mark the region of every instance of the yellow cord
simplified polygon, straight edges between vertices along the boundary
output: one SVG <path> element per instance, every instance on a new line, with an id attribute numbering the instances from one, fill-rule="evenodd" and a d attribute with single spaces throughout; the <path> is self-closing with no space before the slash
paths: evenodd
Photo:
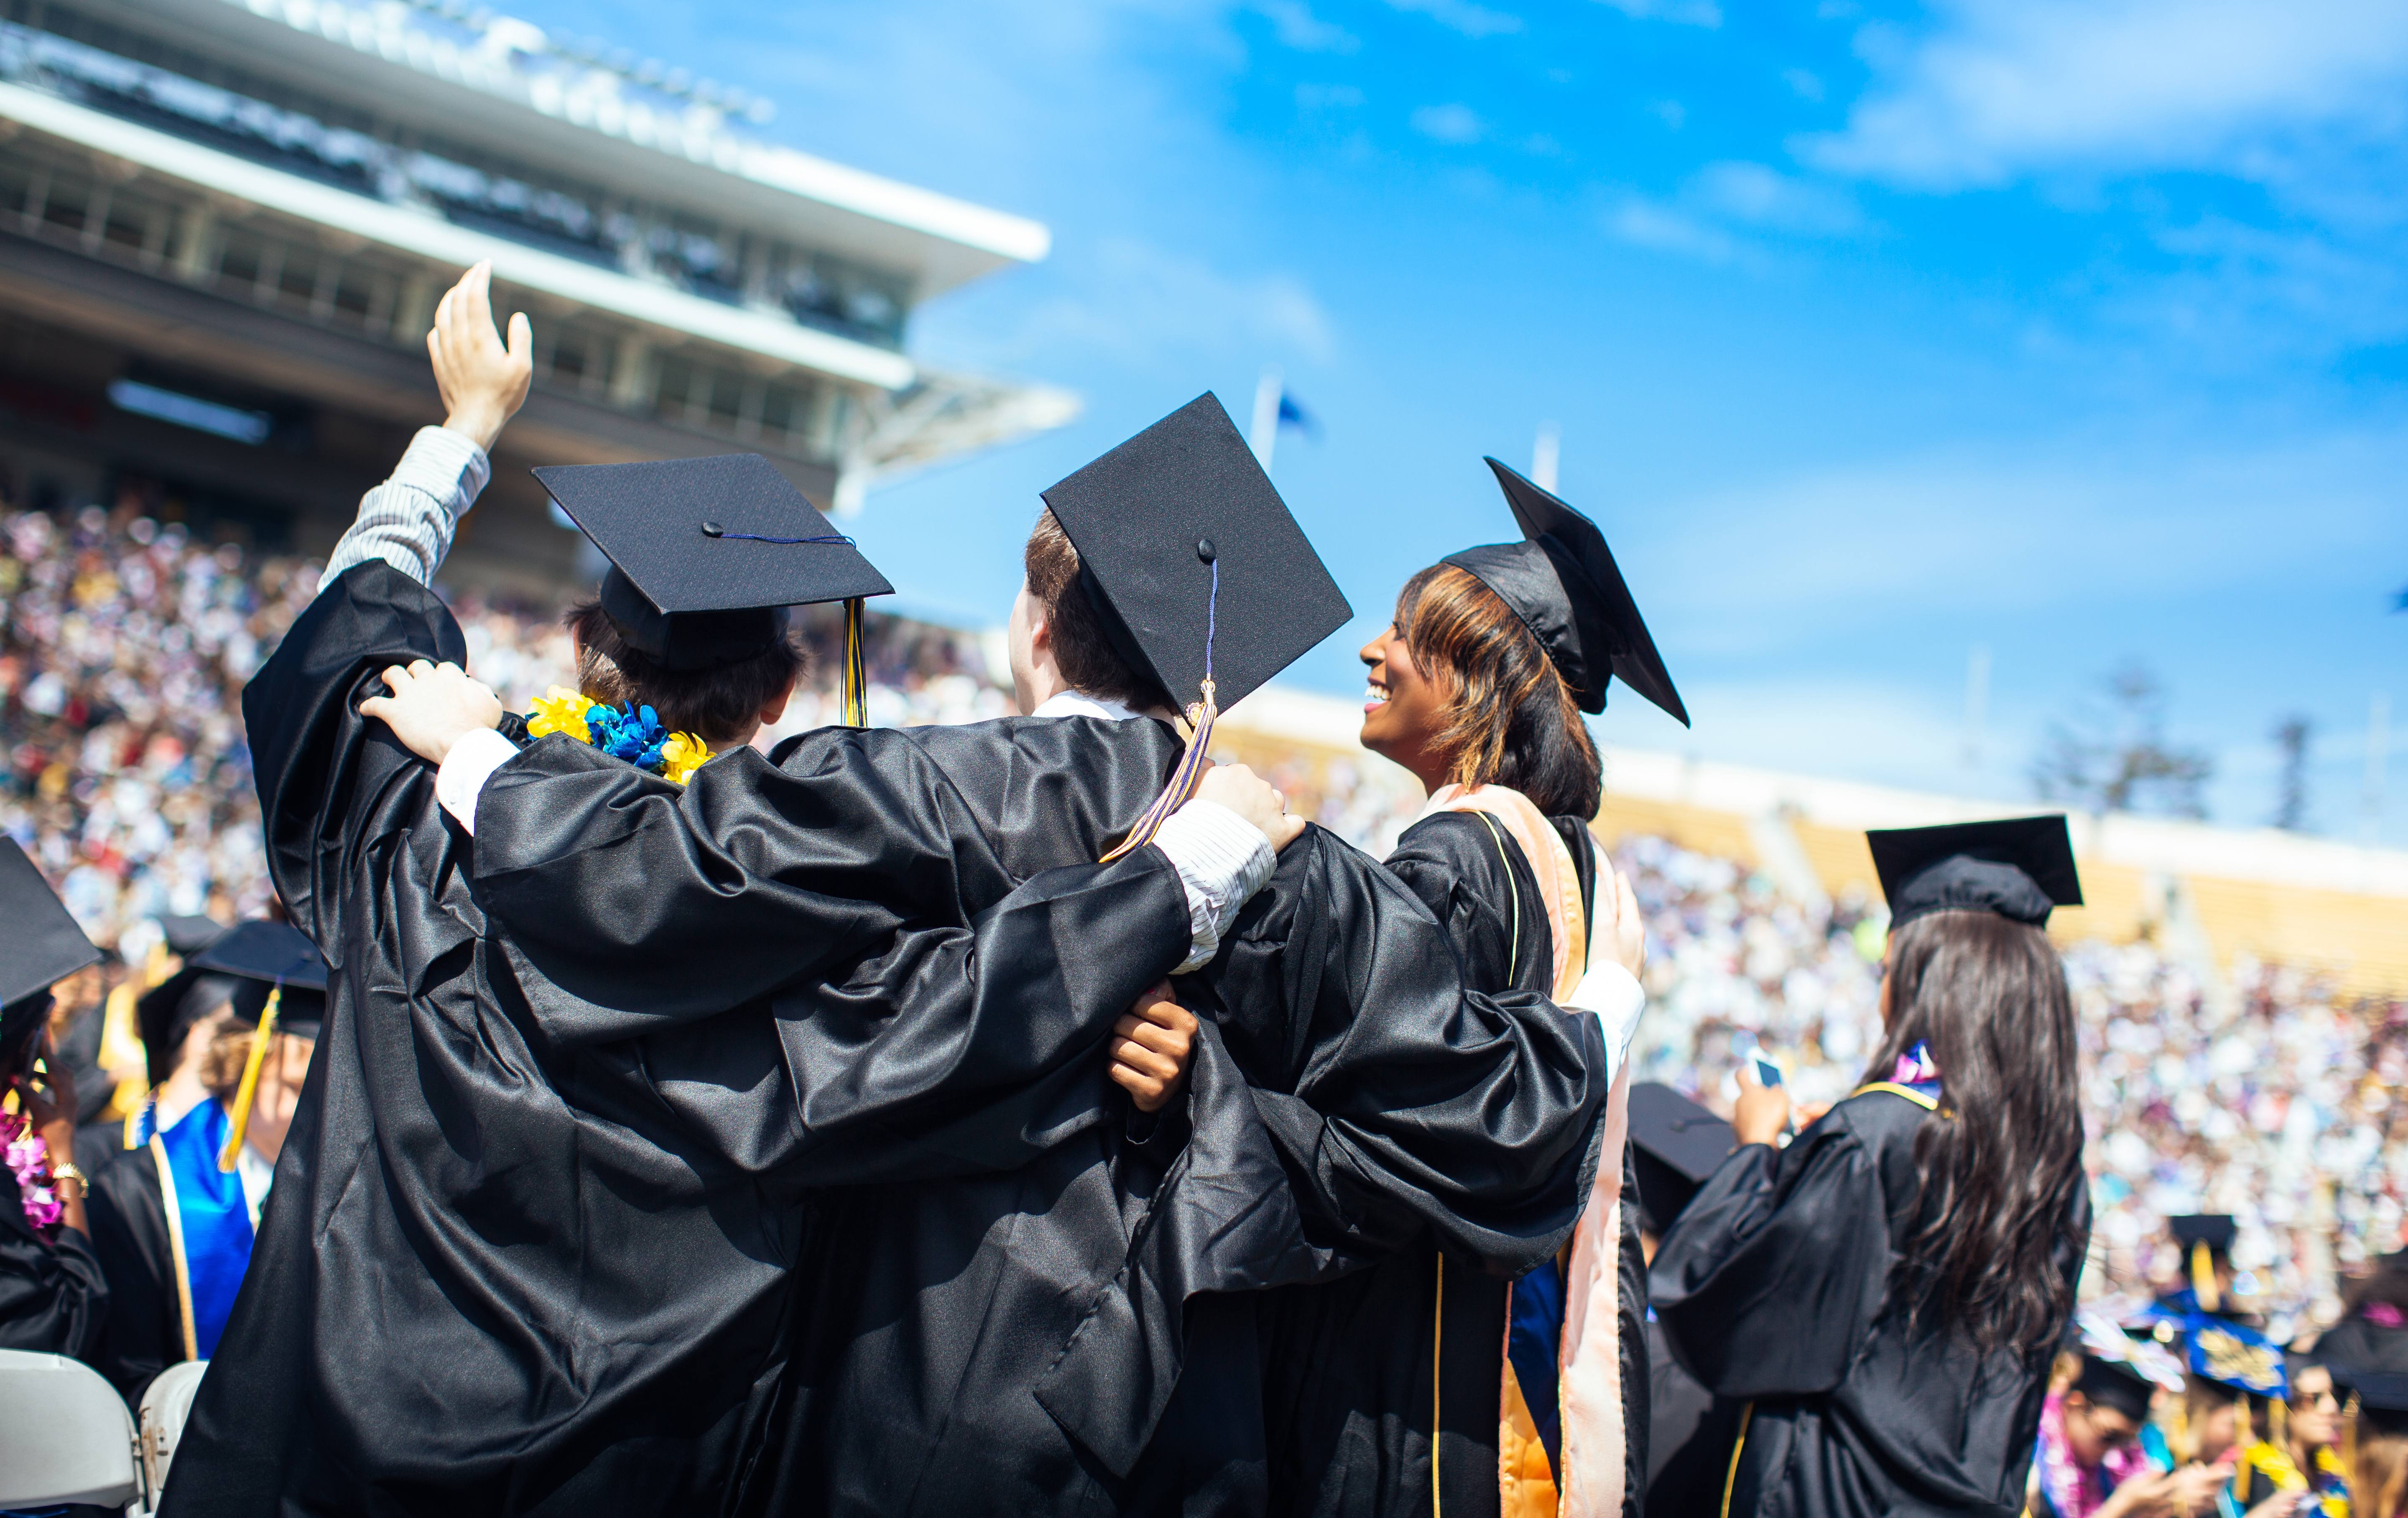
<path id="1" fill-rule="evenodd" d="M 280 994 L 280 984 L 271 993 L 256 1028 L 233 1106 L 228 1137 L 218 1160 L 221 1173 L 234 1173 L 237 1167 L 237 1156 L 244 1140 L 268 1045 L 274 1036 Z"/>
<path id="2" fill-rule="evenodd" d="M 2221 1309 L 2220 1294 L 2215 1279 L 2211 1252 L 2206 1242 L 2200 1239 L 2193 1244 L 2188 1264 L 2198 1307 L 2204 1312 L 2214 1313 Z"/>
<path id="3" fill-rule="evenodd" d="M 1753 1400 L 1743 1405 L 1742 1415 L 1728 1467 L 1721 1509 L 1722 1518 L 1728 1518 L 1737 1473 L 1754 1410 Z"/>
<path id="4" fill-rule="evenodd" d="M 863 635 L 864 600 L 853 597 L 844 602 L 846 649 L 842 680 L 843 689 L 844 725 L 854 728 L 865 728 L 868 725 L 866 707 L 867 685 Z"/>
<path id="5" fill-rule="evenodd" d="M 1437 1267 L 1433 1336 L 1433 1415 L 1430 1449 L 1433 1518 L 1440 1518 L 1441 1504 L 1440 1479 L 1440 1454 L 1442 1400 L 1440 1375 L 1442 1357 L 1444 1309 L 1444 1257 L 1442 1253 L 1437 1256 Z"/>

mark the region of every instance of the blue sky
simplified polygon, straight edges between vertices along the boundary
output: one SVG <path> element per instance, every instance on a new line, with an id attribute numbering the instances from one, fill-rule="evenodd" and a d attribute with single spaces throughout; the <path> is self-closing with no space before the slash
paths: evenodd
<path id="1" fill-rule="evenodd" d="M 1413 569 L 1512 528 L 1480 455 L 1526 466 L 1540 422 L 1562 427 L 1561 493 L 1604 525 L 1698 725 L 1690 733 L 1623 693 L 1599 723 L 1608 741 L 1856 778 L 2028 800 L 2028 766 L 2048 730 L 2133 658 L 2165 681 L 2170 735 L 2214 754 L 2213 817 L 2255 826 L 2273 810 L 2276 720 L 2296 711 L 2315 722 L 2311 824 L 2357 836 L 2371 695 L 2387 692 L 2395 720 L 2384 839 L 2408 846 L 2408 9 L 2338 0 L 1957 0 L 1927 7 L 1828 0 L 899 0 L 849 7 L 513 0 L 537 23 L 640 49 L 778 101 L 769 136 L 842 161 L 1044 220 L 1054 255 L 924 308 L 911 344 L 925 361 L 1039 377 L 1081 392 L 1086 413 L 1063 431 L 880 490 L 856 530 L 911 603 L 974 622 L 1001 619 L 1037 489 L 1207 387 L 1242 418 L 1260 366 L 1277 361 L 1323 434 L 1282 441 L 1275 477 L 1361 615 L 1293 674 L 1339 694 L 1360 688 L 1353 654 Z M 1978 643 L 1993 668 L 1982 765 L 1963 762 L 1964 671 Z"/>

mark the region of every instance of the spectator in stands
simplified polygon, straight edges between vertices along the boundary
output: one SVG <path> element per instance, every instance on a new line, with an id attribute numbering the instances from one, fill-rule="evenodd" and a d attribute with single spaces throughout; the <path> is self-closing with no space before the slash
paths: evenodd
<path id="1" fill-rule="evenodd" d="M 0 1089 L 14 1110 L 0 1112 L 0 1160 L 5 1160 L 6 1181 L 0 1181 L 0 1348 L 78 1356 L 88 1353 L 105 1320 L 108 1292 L 90 1242 L 82 1174 L 73 1163 L 75 1093 L 63 1070 L 36 1071 L 50 1051 L 50 987 L 101 958 L 20 846 L 0 839 L 0 917 L 9 927 L 0 937 Z"/>

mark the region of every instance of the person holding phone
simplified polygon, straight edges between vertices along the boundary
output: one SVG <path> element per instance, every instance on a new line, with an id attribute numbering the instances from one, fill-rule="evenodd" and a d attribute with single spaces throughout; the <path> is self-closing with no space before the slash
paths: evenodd
<path id="1" fill-rule="evenodd" d="M 1665 1237 L 1650 1274 L 1651 1295 L 1671 1353 L 1708 1389 L 1747 1402 L 1722 1492 L 1725 1513 L 1843 1518 L 1901 1512 L 1948 1512 L 2008 1518 L 2023 1510 L 2050 1373 L 2070 1317 L 2089 1229 L 2072 1005 L 2062 964 L 2042 929 L 2053 906 L 2081 901 L 2065 819 L 2050 817 L 1873 833 L 1868 837 L 1892 914 L 1882 1005 L 1886 1032 L 1860 1087 L 1780 1149 L 1774 1143 L 1791 1117 L 1787 1094 L 1743 1073 L 1732 1120 L 1738 1146 Z"/>

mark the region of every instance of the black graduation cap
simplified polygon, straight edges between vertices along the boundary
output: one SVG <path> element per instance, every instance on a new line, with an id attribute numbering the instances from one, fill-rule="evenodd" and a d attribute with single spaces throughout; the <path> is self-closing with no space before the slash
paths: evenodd
<path id="1" fill-rule="evenodd" d="M 1601 532 L 1587 517 L 1495 458 L 1487 457 L 1526 540 L 1518 543 L 1484 545 L 1449 556 L 1442 562 L 1469 571 L 1521 616 L 1570 685 L 1583 713 L 1603 712 L 1611 681 L 1614 675 L 1686 727 L 1690 720 Z"/>
<path id="2" fill-rule="evenodd" d="M 1986 910 L 2028 925 L 2044 925 L 2054 905 L 2081 905 L 2083 898 L 2065 817 L 2056 815 L 1911 829 L 1870 831 L 1866 835 L 1889 909 L 1891 928 L 1936 911 L 1957 909 Z"/>
<path id="3" fill-rule="evenodd" d="M 43 993 L 59 981 L 103 959 L 102 951 L 93 946 L 25 852 L 14 839 L 0 838 L 0 916 L 9 926 L 0 937 L 0 1007 Z M 7 1032 L 12 1035 L 20 1031 L 13 1022 Z"/>
<path id="4" fill-rule="evenodd" d="M 1197 701 L 1209 660 L 1216 707 L 1225 710 L 1284 669 L 1352 618 L 1351 607 L 1215 396 L 1209 392 L 1040 493 L 1081 560 L 1081 584 L 1121 658 L 1140 674 L 1151 674 L 1177 711 Z"/>
<path id="5" fill-rule="evenodd" d="M 2167 1225 L 2176 1242 L 2186 1251 L 2201 1244 L 2218 1253 L 2228 1253 L 2237 1236 L 2237 1222 L 2232 1215 L 2186 1215 L 2167 1218 Z"/>
<path id="6" fill-rule="evenodd" d="M 183 916 L 168 915 L 158 918 L 165 947 L 178 956 L 187 958 L 206 948 L 228 931 L 225 926 L 206 916 Z"/>
<path id="7" fill-rule="evenodd" d="M 1731 1124 L 1662 1082 L 1635 1082 L 1628 1092 L 1628 1118 L 1642 1227 L 1660 1237 L 1706 1181 L 1714 1174 L 1738 1143 Z"/>
<path id="8" fill-rule="evenodd" d="M 2345 1399 L 2354 1396 L 2367 1420 L 2390 1433 L 2408 1432 L 2408 1328 L 2382 1325 L 2364 1316 L 2362 1309 L 2323 1334 L 2307 1360 L 2327 1367 Z"/>
<path id="9" fill-rule="evenodd" d="M 891 594 L 892 585 L 767 459 L 755 455 L 728 455 L 611 465 L 542 467 L 532 471 L 561 507 L 612 562 L 600 588 L 600 604 L 628 643 L 668 671 L 696 670 L 738 662 L 769 648 L 784 632 L 789 606 Z"/>
<path id="10" fill-rule="evenodd" d="M 257 1024 L 272 993 L 278 993 L 277 1031 L 315 1040 L 323 1021 L 327 971 L 313 942 L 288 923 L 261 919 L 238 924 L 190 961 L 193 967 L 237 977 L 241 981 L 230 1002 L 231 1010 L 240 1021 Z"/>

